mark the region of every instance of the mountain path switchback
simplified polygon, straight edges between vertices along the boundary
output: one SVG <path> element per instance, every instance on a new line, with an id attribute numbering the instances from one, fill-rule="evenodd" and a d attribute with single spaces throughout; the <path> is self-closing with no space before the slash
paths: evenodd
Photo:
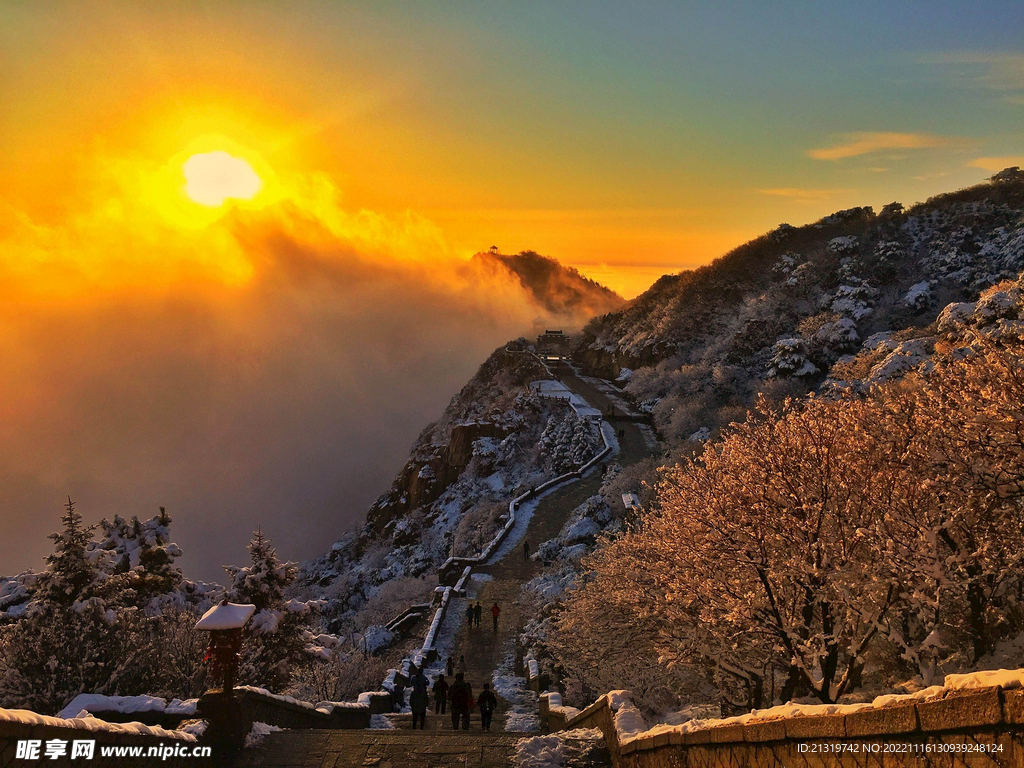
<path id="1" fill-rule="evenodd" d="M 235 765 L 275 768 L 372 766 L 378 768 L 446 768 L 453 765 L 468 768 L 510 768 L 517 741 L 528 734 L 503 731 L 510 703 L 500 697 L 491 732 L 482 732 L 479 713 L 473 711 L 470 730 L 452 731 L 450 715 L 434 714 L 432 700 L 423 732 L 410 731 L 411 718 L 407 715 L 389 716 L 397 727 L 392 730 L 285 731 L 268 735 L 259 747 L 245 751 Z M 520 602 L 522 585 L 541 573 L 545 566 L 523 556 L 522 540 L 529 542 L 531 553 L 542 543 L 557 536 L 575 508 L 600 491 L 602 476 L 597 466 L 581 479 L 561 485 L 540 499 L 524 534 L 497 563 L 474 568 L 474 573 L 489 575 L 490 580 L 473 582 L 479 587 L 476 599 L 483 605 L 480 627 L 469 627 L 464 616 L 467 599 L 454 600 L 450 608 L 459 624 L 453 657 L 466 656 L 466 680 L 472 685 L 474 696 L 478 696 L 484 682 L 491 682 L 527 621 Z M 653 454 L 636 422 L 613 415 L 606 418 L 620 435 L 620 453 L 614 460 L 626 466 Z M 567 364 L 551 366 L 556 376 L 594 407 L 608 415 L 615 405 L 603 391 L 576 375 Z M 498 630 L 494 632 L 490 608 L 497 601 L 500 611 Z"/>

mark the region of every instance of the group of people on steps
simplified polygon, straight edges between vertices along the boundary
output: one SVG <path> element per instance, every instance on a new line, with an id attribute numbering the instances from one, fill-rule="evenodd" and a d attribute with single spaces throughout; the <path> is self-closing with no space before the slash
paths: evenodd
<path id="1" fill-rule="evenodd" d="M 466 665 L 464 656 L 460 656 L 458 664 L 459 671 L 455 673 L 455 664 L 450 656 L 447 662 L 447 673 L 450 679 L 454 674 L 454 682 L 449 684 L 444 673 L 440 673 L 431 689 L 434 696 L 435 714 L 444 714 L 450 709 L 453 730 L 458 729 L 460 724 L 464 731 L 470 728 L 470 712 L 475 708 L 479 709 L 483 731 L 489 731 L 498 700 L 488 683 L 484 683 L 482 692 L 475 699 L 470 683 L 465 680 Z M 423 671 L 412 665 L 409 682 L 410 692 L 409 703 L 412 714 L 412 729 L 424 729 L 426 715 L 429 704 L 429 681 Z M 399 708 L 403 707 L 404 688 L 396 688 L 397 703 Z"/>
<path id="2" fill-rule="evenodd" d="M 467 622 L 467 627 L 472 628 L 480 625 L 482 614 L 482 606 L 479 601 L 474 605 L 471 603 L 467 604 L 465 614 Z M 498 631 L 498 621 L 501 611 L 497 601 L 491 607 L 490 612 L 492 616 L 494 633 Z"/>

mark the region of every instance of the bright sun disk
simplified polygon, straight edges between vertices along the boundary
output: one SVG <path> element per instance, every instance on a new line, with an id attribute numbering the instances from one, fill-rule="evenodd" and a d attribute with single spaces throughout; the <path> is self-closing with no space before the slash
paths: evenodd
<path id="1" fill-rule="evenodd" d="M 243 159 L 235 157 L 223 151 L 214 151 L 192 155 L 183 165 L 186 195 L 195 202 L 209 206 L 221 206 L 227 198 L 246 200 L 255 196 L 262 186 L 261 180 L 250 164 Z"/>

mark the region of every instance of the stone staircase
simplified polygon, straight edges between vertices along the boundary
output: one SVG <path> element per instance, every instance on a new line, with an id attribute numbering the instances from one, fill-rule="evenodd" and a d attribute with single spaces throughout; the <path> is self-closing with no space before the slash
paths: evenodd
<path id="1" fill-rule="evenodd" d="M 513 768 L 517 745 L 524 739 L 539 734 L 504 731 L 509 702 L 500 697 L 490 732 L 482 731 L 479 711 L 471 712 L 470 730 L 452 730 L 450 714 L 434 714 L 432 696 L 424 730 L 411 730 L 411 713 L 385 715 L 393 729 L 312 731 L 298 730 L 272 733 L 257 747 L 244 750 L 231 765 L 248 768 L 298 768 L 306 766 L 337 768 Z M 466 655 L 466 679 L 472 684 L 474 695 L 479 695 L 483 682 L 489 682 L 525 621 L 519 605 L 521 585 L 541 571 L 539 564 L 523 559 L 519 544 L 500 563 L 473 569 L 491 578 L 475 587 L 474 603 L 478 598 L 483 607 L 482 626 L 471 628 L 463 624 L 456 636 L 455 657 Z M 600 473 L 594 472 L 578 481 L 558 489 L 541 501 L 525 535 L 533 548 L 556 535 L 573 509 L 600 489 Z M 570 759 L 563 768 L 599 768 L 612 765 L 603 741 L 571 739 L 585 757 Z M 651 454 L 635 423 L 623 421 L 619 463 L 629 464 Z M 573 374 L 568 365 L 557 369 L 574 391 L 583 394 L 591 404 L 606 412 L 612 404 L 605 394 Z M 492 603 L 497 601 L 502 609 L 498 632 L 493 632 L 489 610 Z M 453 618 L 465 610 L 466 598 L 452 601 Z"/>
<path id="2" fill-rule="evenodd" d="M 478 711 L 472 711 L 470 718 L 470 726 L 469 730 L 463 730 L 460 723 L 458 733 L 462 734 L 477 735 L 498 734 L 505 733 L 505 715 L 501 712 L 496 712 L 492 720 L 490 732 L 482 730 L 480 715 Z M 442 714 L 435 714 L 431 710 L 427 715 L 424 729 L 416 728 L 425 732 L 441 732 L 449 734 L 453 732 L 451 717 L 450 713 Z M 412 714 L 403 713 L 399 714 L 385 715 L 387 719 L 397 730 L 412 730 Z"/>

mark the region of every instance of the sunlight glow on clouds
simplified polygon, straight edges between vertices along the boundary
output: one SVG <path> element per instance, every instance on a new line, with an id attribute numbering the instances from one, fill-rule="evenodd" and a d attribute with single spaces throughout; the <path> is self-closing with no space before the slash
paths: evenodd
<path id="1" fill-rule="evenodd" d="M 184 191 L 193 200 L 204 205 L 219 206 L 228 198 L 243 199 L 250 199 L 256 195 L 262 186 L 260 178 L 249 164 L 243 159 L 234 157 L 223 150 L 192 155 L 183 165 L 183 171 L 186 182 Z"/>
<path id="2" fill-rule="evenodd" d="M 819 160 L 839 160 L 889 150 L 910 150 L 939 147 L 953 143 L 951 138 L 926 133 L 872 132 L 855 132 L 842 135 L 842 140 L 832 146 L 809 150 L 807 153 L 809 157 Z"/>
<path id="3" fill-rule="evenodd" d="M 1015 166 L 1020 167 L 1024 167 L 1024 155 L 1014 156 L 980 157 L 975 159 L 968 163 L 968 167 L 979 168 L 988 171 L 996 172 L 1006 168 Z"/>

